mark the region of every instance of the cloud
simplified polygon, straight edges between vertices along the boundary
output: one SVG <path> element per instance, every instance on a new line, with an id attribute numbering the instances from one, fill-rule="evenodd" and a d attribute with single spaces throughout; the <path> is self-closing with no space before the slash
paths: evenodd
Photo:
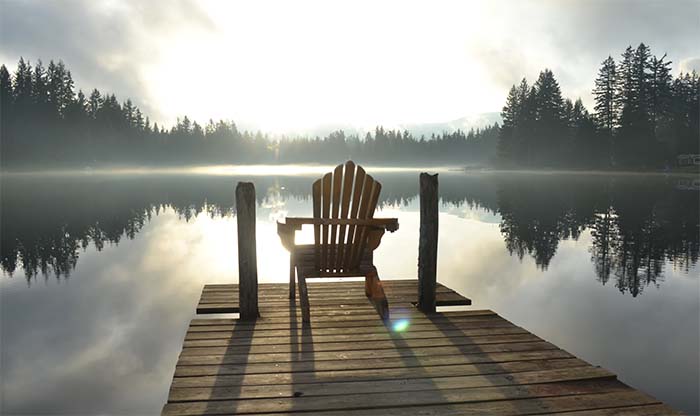
<path id="1" fill-rule="evenodd" d="M 97 88 L 105 92 L 113 92 L 121 99 L 132 98 L 138 106 L 156 118 L 160 117 L 159 104 L 148 99 L 149 88 L 143 81 L 140 70 L 143 66 L 156 63 L 159 55 L 159 42 L 173 31 L 188 30 L 210 31 L 216 29 L 208 17 L 192 0 L 177 0 L 166 3 L 151 1 L 144 2 L 130 1 L 120 2 L 85 0 L 38 1 L 2 0 L 0 17 L 0 56 L 15 61 L 21 56 L 31 60 L 63 60 L 71 71 L 78 87 L 85 89 Z M 15 62 L 10 61 L 7 66 L 14 66 Z"/>
<path id="2" fill-rule="evenodd" d="M 683 60 L 680 63 L 680 67 L 681 71 L 685 73 L 694 71 L 699 72 L 700 72 L 700 57 L 694 57 L 696 58 L 691 58 Z"/>
<path id="3" fill-rule="evenodd" d="M 256 2 L 96 0 L 34 1 L 0 0 L 0 56 L 12 66 L 21 55 L 29 59 L 63 59 L 81 88 L 97 88 L 131 98 L 156 121 L 170 123 L 184 114 L 201 121 L 211 118 L 235 118 L 238 123 L 265 130 L 306 132 L 319 125 L 330 130 L 343 126 L 364 127 L 385 124 L 444 122 L 472 114 L 500 111 L 510 86 L 525 77 L 532 83 L 542 68 L 552 68 L 566 97 L 582 97 L 590 107 L 593 82 L 601 62 L 610 54 L 617 59 L 626 46 L 646 42 L 658 56 L 667 52 L 676 72 L 697 67 L 700 6 L 698 0 L 606 0 L 570 1 L 545 0 L 414 3 L 410 2 L 384 3 L 345 2 L 329 5 L 324 2 Z"/>
<path id="4" fill-rule="evenodd" d="M 600 63 L 610 54 L 616 61 L 627 45 L 637 46 L 641 41 L 652 47 L 652 53 L 660 56 L 666 53 L 674 62 L 674 68 L 676 72 L 684 68 L 682 62 L 685 58 L 698 56 L 697 39 L 700 39 L 700 3 L 694 0 L 660 1 L 656 0 L 578 1 L 535 0 L 518 2 L 495 2 L 486 10 L 488 21 L 498 22 L 497 30 L 487 39 L 474 40 L 474 50 L 494 82 L 506 90 L 525 76 L 532 83 L 540 70 L 546 68 L 552 69 L 562 86 L 564 94 L 568 96 L 588 96 Z"/>

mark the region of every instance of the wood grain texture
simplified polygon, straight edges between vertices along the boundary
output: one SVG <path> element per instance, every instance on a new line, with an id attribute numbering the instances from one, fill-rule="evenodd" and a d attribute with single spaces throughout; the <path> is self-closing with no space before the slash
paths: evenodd
<path id="1" fill-rule="evenodd" d="M 256 243 L 256 221 L 255 210 L 256 206 L 255 189 L 253 183 L 247 182 L 239 182 L 235 190 L 237 219 L 238 254 L 239 274 L 239 307 L 241 319 L 248 320 L 257 319 L 259 315 L 258 304 L 258 285 Z"/>
<path id="2" fill-rule="evenodd" d="M 480 404 L 492 402 L 497 405 L 504 401 L 512 401 L 525 399 L 574 396 L 599 393 L 632 392 L 630 388 L 615 380 L 581 380 L 575 383 L 567 382 L 557 382 L 538 384 L 527 384 L 470 388 L 439 389 L 416 391 L 390 391 L 376 392 L 370 395 L 364 394 L 343 394 L 339 395 L 280 398 L 272 400 L 249 400 L 193 402 L 172 403 L 165 406 L 164 415 L 189 415 L 204 412 L 208 414 L 254 414 L 278 412 L 314 412 L 326 410 L 366 409 L 371 410 L 395 407 L 398 403 L 403 407 L 448 404 Z"/>
<path id="3" fill-rule="evenodd" d="M 355 165 L 352 161 L 348 161 L 345 165 L 344 175 L 342 189 L 342 195 L 340 215 L 340 219 L 347 219 L 350 212 L 350 205 L 353 187 Z M 338 251 L 335 263 L 336 270 L 343 270 L 344 265 L 345 253 L 347 245 L 346 242 L 346 233 L 349 225 L 342 225 L 339 227 L 338 246 Z"/>
<path id="4" fill-rule="evenodd" d="M 368 310 L 372 305 L 365 295 L 365 283 L 357 281 L 339 281 L 334 283 L 322 282 L 306 282 L 309 303 L 311 310 L 309 315 L 314 315 L 313 309 L 326 307 L 340 309 L 345 305 L 355 305 L 353 311 L 358 311 L 361 306 L 367 306 Z M 239 313 L 239 286 L 235 284 L 204 285 L 200 300 L 197 307 L 197 314 L 220 313 Z M 262 317 L 287 316 L 292 312 L 290 308 L 289 285 L 281 283 L 264 283 L 258 285 L 259 309 Z M 382 280 L 381 284 L 389 305 L 395 304 L 404 306 L 417 302 L 418 280 Z M 472 301 L 449 288 L 437 282 L 436 287 L 436 306 L 451 306 L 470 305 Z M 314 245 L 302 245 L 298 255 L 304 258 L 297 261 L 301 264 L 310 264 L 314 262 Z M 368 272 L 371 269 L 371 255 L 367 255 L 363 261 L 367 263 Z"/>
<path id="5" fill-rule="evenodd" d="M 418 292 L 418 308 L 427 313 L 435 312 L 436 305 L 436 295 L 435 288 L 436 284 L 437 262 L 439 217 L 438 196 L 438 174 L 430 175 L 426 173 L 421 173 L 419 182 L 420 196 L 420 222 L 419 243 L 418 276 L 419 283 Z"/>
<path id="6" fill-rule="evenodd" d="M 307 414 L 332 415 L 495 415 L 560 414 L 572 416 L 653 415 L 678 413 L 657 400 L 622 383 L 608 370 L 593 366 L 507 320 L 489 309 L 426 313 L 412 306 L 417 292 L 417 281 L 391 280 L 384 285 L 387 295 L 403 301 L 392 304 L 390 321 L 382 322 L 365 296 L 364 281 L 310 282 L 305 288 L 309 301 L 318 303 L 310 308 L 312 320 L 305 323 L 297 301 L 284 305 L 287 284 L 260 284 L 261 317 L 253 322 L 227 318 L 196 318 L 191 321 L 174 373 L 167 404 L 163 408 L 164 415 L 244 414 L 285 415 Z M 206 285 L 201 296 L 213 301 L 237 292 L 238 285 Z M 436 294 L 459 295 L 448 287 L 436 284 Z"/>

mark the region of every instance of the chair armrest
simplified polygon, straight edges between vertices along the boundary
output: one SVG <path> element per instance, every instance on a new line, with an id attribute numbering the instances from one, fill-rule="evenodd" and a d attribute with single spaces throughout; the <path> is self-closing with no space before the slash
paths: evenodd
<path id="1" fill-rule="evenodd" d="M 302 225 L 310 224 L 311 225 L 345 225 L 366 226 L 385 229 L 390 232 L 396 231 L 399 227 L 398 219 L 394 218 L 381 218 L 359 219 L 318 218 L 309 218 L 289 217 L 285 219 L 286 223 L 278 223 L 278 233 L 281 226 L 288 227 L 292 227 L 296 230 L 301 228 Z"/>
<path id="2" fill-rule="evenodd" d="M 301 225 L 292 224 L 288 224 L 277 222 L 277 231 L 283 245 L 288 251 L 292 252 L 294 247 L 295 233 L 297 230 L 301 229 Z"/>

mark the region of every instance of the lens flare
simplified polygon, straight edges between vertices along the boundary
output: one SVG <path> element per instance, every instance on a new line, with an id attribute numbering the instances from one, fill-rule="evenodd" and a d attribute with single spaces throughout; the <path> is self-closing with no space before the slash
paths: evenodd
<path id="1" fill-rule="evenodd" d="M 396 332 L 403 332 L 407 329 L 408 329 L 410 323 L 408 319 L 400 319 L 393 323 L 393 330 Z"/>

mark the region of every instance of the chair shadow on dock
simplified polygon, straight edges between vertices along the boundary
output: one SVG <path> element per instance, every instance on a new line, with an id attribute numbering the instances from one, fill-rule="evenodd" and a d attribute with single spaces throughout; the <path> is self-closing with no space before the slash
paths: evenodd
<path id="1" fill-rule="evenodd" d="M 264 284 L 260 286 L 262 317 L 254 322 L 225 319 L 194 318 L 187 335 L 164 414 L 175 415 L 226 414 L 296 414 L 300 412 L 319 414 L 382 415 L 412 414 L 419 410 L 426 414 L 529 414 L 559 412 L 591 411 L 593 415 L 624 414 L 677 414 L 658 401 L 617 381 L 614 374 L 579 359 L 506 320 L 489 310 L 465 310 L 426 314 L 419 311 L 407 300 L 416 287 L 415 281 L 389 281 L 384 282 L 391 306 L 391 320 L 383 322 L 365 296 L 362 282 L 311 283 L 308 287 L 312 313 L 310 323 L 304 324 L 298 305 L 287 300 L 285 284 Z M 210 285 L 204 289 L 203 302 L 229 295 L 236 288 L 231 285 Z M 438 283 L 438 297 L 456 303 L 455 293 Z"/>
<path id="2" fill-rule="evenodd" d="M 301 389 L 296 388 L 300 385 L 305 381 L 299 379 L 298 374 L 301 372 L 308 372 L 315 375 L 314 366 L 315 359 L 314 352 L 313 333 L 311 323 L 296 319 L 290 318 L 290 336 L 292 368 L 291 369 L 291 384 L 290 389 L 292 398 L 301 397 L 306 393 Z M 294 316 L 302 313 L 297 307 L 294 299 L 290 299 L 290 309 L 294 311 Z M 292 401 L 290 411 L 294 411 L 295 402 Z M 306 338 L 311 342 L 302 342 Z M 299 363 L 309 363 L 305 365 Z"/>

